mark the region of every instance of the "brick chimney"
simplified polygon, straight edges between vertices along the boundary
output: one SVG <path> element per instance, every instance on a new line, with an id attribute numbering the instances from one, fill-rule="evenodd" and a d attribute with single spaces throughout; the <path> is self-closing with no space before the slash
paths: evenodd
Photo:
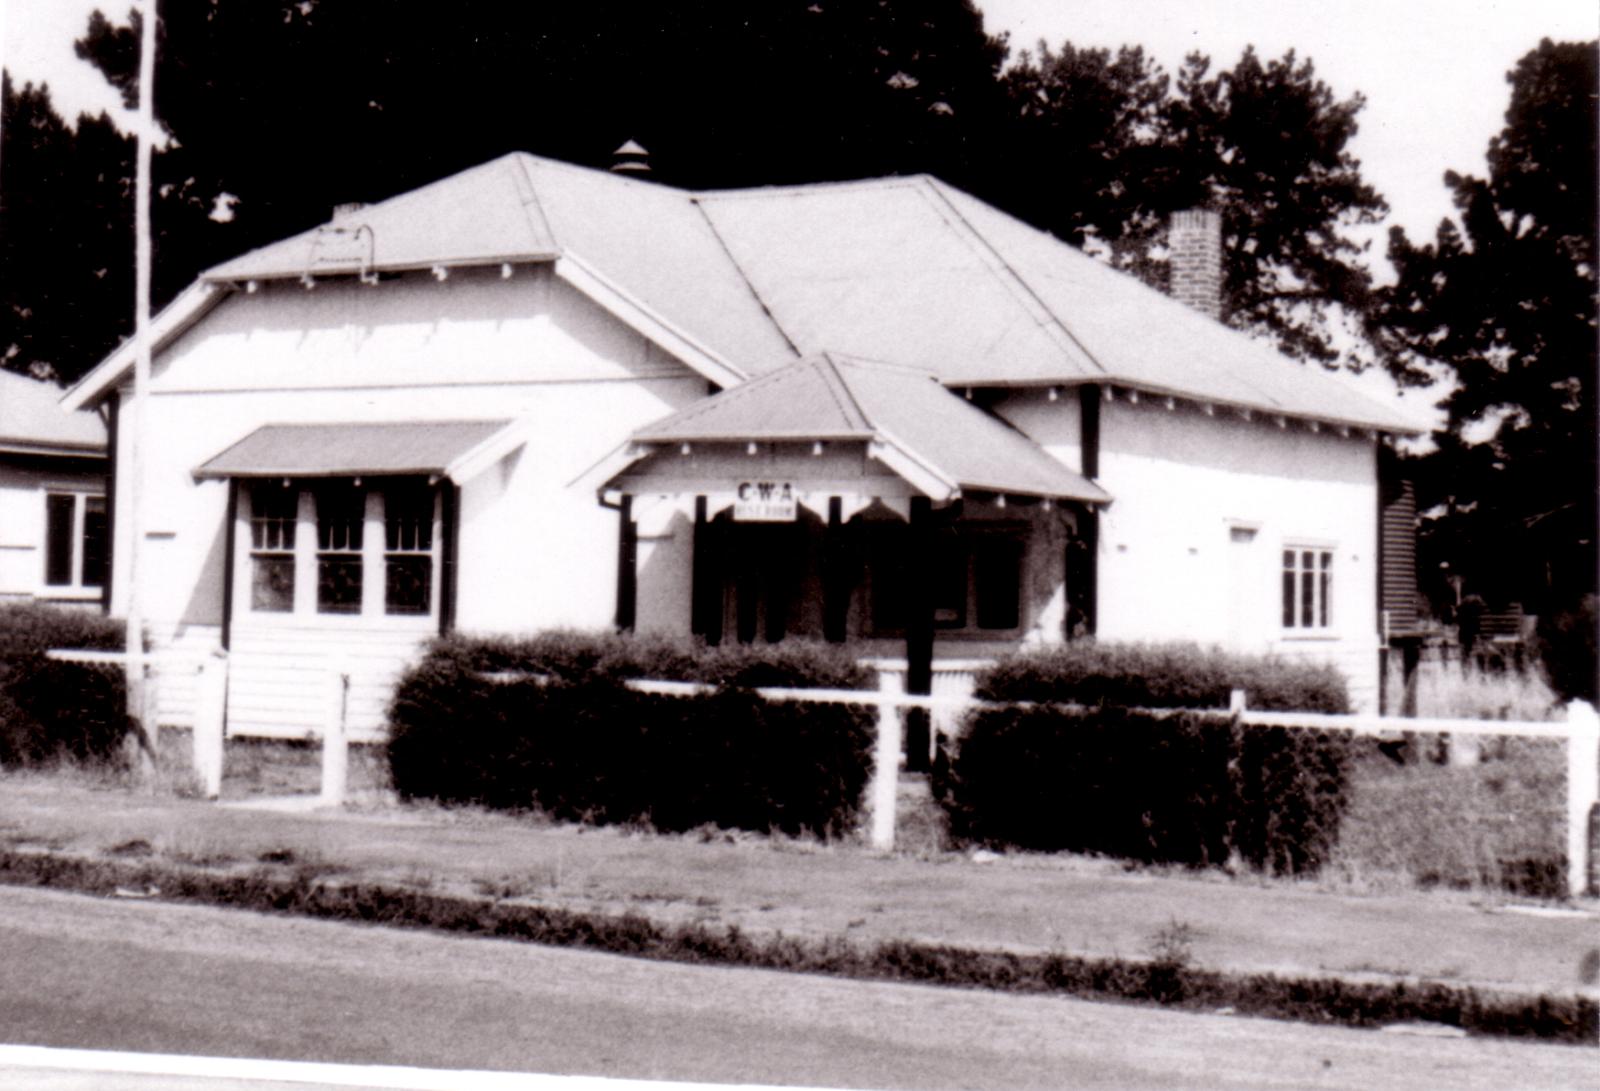
<path id="1" fill-rule="evenodd" d="M 1223 280 L 1220 215 L 1212 210 L 1195 209 L 1174 212 L 1170 219 L 1168 242 L 1170 254 L 1170 296 L 1218 320 L 1222 318 Z"/>

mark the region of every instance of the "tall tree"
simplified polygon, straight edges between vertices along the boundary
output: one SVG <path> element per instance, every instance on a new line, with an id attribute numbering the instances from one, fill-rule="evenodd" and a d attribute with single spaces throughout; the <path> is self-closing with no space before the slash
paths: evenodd
<path id="1" fill-rule="evenodd" d="M 1451 375 L 1447 432 L 1419 469 L 1421 501 L 1442 513 L 1424 525 L 1427 563 L 1446 563 L 1490 600 L 1517 601 L 1546 617 L 1572 610 L 1596 589 L 1596 440 L 1597 311 L 1596 276 L 1597 64 L 1600 45 L 1544 41 L 1507 75 L 1512 90 L 1504 128 L 1489 144 L 1487 177 L 1447 173 L 1460 223 L 1445 219 L 1429 244 L 1414 244 L 1400 228 L 1391 232 L 1390 256 L 1399 280 L 1383 297 L 1396 370 L 1404 377 L 1441 363 Z"/>
<path id="2" fill-rule="evenodd" d="M 1005 74 L 1004 83 L 1011 107 L 1006 136 L 1007 179 L 996 179 L 993 189 L 1011 212 L 1077 246 L 1147 236 L 1161 228 L 1164 197 L 1159 180 L 1173 156 L 1173 139 L 1165 121 L 1171 95 L 1170 77 L 1138 47 L 1124 47 L 1117 51 L 1079 48 L 1066 41 L 1057 50 L 1042 42 L 1034 53 L 1024 52 Z"/>
<path id="3" fill-rule="evenodd" d="M 349 0 L 268 0 L 249 4 L 164 4 L 156 111 L 177 143 L 161 156 L 160 294 L 168 297 L 205 264 L 324 220 L 332 203 L 380 199 L 515 149 L 605 167 L 614 148 L 631 136 L 650 148 L 656 177 L 670 183 L 707 187 L 810 181 L 929 169 L 963 182 L 992 159 L 984 153 L 1005 46 L 986 36 L 970 0 L 882 0 L 858 2 L 699 0 L 646 7 L 609 0 L 579 5 L 505 4 L 497 0 L 457 0 L 447 10 L 421 0 L 395 0 L 380 11 Z M 135 94 L 135 30 L 96 16 L 78 47 L 131 102 Z"/>
<path id="4" fill-rule="evenodd" d="M 0 77 L 0 140 L 4 174 L 0 176 L 0 364 L 5 368 L 51 378 L 72 378 L 83 369 L 80 361 L 97 359 L 114 345 L 131 320 L 132 264 L 131 144 L 104 115 L 80 118 L 76 132 L 56 113 L 47 87 L 24 84 L 19 90 L 7 76 Z"/>
<path id="5" fill-rule="evenodd" d="M 1293 51 L 1265 63 L 1248 47 L 1232 68 L 1213 73 L 1209 57 L 1191 54 L 1173 81 L 1139 49 L 1085 50 L 1068 43 L 1022 56 L 1005 77 L 1012 104 L 1010 156 L 1016 180 L 996 179 L 996 195 L 1009 209 L 1076 244 L 1098 239 L 1108 247 L 1115 264 L 1162 288 L 1169 276 L 1162 245 L 1171 212 L 1204 206 L 1221 213 L 1224 234 L 1226 320 L 1238 328 L 1266 333 L 1292 354 L 1330 364 L 1340 361 L 1340 325 L 1348 315 L 1352 329 L 1365 328 L 1371 280 L 1347 229 L 1377 222 L 1387 207 L 1364 179 L 1348 147 L 1365 101 L 1359 95 L 1341 101 Z"/>

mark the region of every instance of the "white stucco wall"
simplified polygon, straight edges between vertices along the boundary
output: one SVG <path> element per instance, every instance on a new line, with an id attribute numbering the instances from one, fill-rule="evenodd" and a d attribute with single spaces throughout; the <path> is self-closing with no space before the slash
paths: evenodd
<path id="1" fill-rule="evenodd" d="M 232 295 L 157 358 L 145 426 L 144 541 L 139 562 L 142 605 L 153 632 L 164 640 L 221 630 L 227 485 L 194 481 L 192 470 L 264 423 L 523 419 L 531 423 L 527 445 L 463 486 L 456 614 L 458 629 L 512 631 L 563 625 L 605 626 L 613 614 L 618 516 L 598 505 L 592 484 L 573 481 L 639 426 L 705 395 L 705 382 L 542 269 L 520 266 L 509 280 L 496 270 L 455 272 L 442 284 L 423 274 L 368 286 L 349 281 L 323 282 L 312 291 L 293 284 L 263 284 L 256 293 Z M 113 613 L 128 609 L 128 520 L 118 518 Z M 313 618 L 311 628 L 387 631 L 385 620 Z M 252 621 L 236 604 L 235 648 Z M 121 467 L 128 467 L 132 428 L 121 428 Z M 119 473 L 120 511 L 127 510 L 129 474 Z M 392 658 L 391 642 L 375 636 L 371 642 Z"/>
<path id="2" fill-rule="evenodd" d="M 1110 640 L 1192 640 L 1246 651 L 1332 662 L 1345 673 L 1357 705 L 1375 709 L 1377 688 L 1376 581 L 1377 519 L 1376 440 L 1325 428 L 1314 432 L 1303 422 L 1243 417 L 1220 407 L 1211 416 L 1193 404 L 1143 396 L 1135 406 L 1124 395 L 1102 404 L 1099 483 L 1115 498 L 1101 515 L 1099 551 L 1098 635 Z M 1327 548 L 1335 553 L 1330 628 L 1310 635 L 1281 627 L 1281 551 L 1288 546 Z M 1011 394 L 997 409 L 1074 469 L 1079 463 L 1079 409 L 1075 395 L 1050 402 L 1041 390 Z"/>

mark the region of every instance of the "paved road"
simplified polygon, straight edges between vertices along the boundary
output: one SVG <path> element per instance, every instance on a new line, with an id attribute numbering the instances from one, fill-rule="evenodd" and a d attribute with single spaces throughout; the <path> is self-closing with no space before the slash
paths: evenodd
<path id="1" fill-rule="evenodd" d="M 148 1052 L 687 1080 L 858 1087 L 1317 1088 L 1600 1088 L 1600 1052 L 1591 1049 L 1481 1040 L 1445 1040 L 924 986 L 864 983 L 750 970 L 675 965 L 519 944 L 211 909 L 0 887 L 0 1042 Z"/>

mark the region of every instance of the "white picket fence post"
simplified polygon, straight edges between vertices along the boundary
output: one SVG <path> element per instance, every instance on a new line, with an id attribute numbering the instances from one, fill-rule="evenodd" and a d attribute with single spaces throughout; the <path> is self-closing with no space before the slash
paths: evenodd
<path id="1" fill-rule="evenodd" d="M 1594 707 L 1583 701 L 1571 701 L 1567 707 L 1567 827 L 1568 892 L 1572 897 L 1579 897 L 1586 893 L 1590 884 L 1590 823 L 1592 810 L 1600 799 L 1600 716 Z"/>
<path id="2" fill-rule="evenodd" d="M 218 649 L 202 657 L 199 662 L 192 744 L 192 762 L 202 797 L 213 800 L 219 798 L 223 773 L 225 712 L 228 660 L 226 652 Z"/>
<path id="3" fill-rule="evenodd" d="M 895 701 L 900 695 L 898 682 L 902 676 L 880 670 L 877 702 L 877 731 L 873 754 L 870 794 L 870 843 L 874 850 L 888 852 L 894 849 L 899 769 L 902 744 L 900 715 Z"/>
<path id="4" fill-rule="evenodd" d="M 327 674 L 322 734 L 321 787 L 320 799 L 322 804 L 332 806 L 342 805 L 346 797 L 348 777 L 348 697 L 350 685 L 350 671 L 347 665 L 337 663 Z"/>

